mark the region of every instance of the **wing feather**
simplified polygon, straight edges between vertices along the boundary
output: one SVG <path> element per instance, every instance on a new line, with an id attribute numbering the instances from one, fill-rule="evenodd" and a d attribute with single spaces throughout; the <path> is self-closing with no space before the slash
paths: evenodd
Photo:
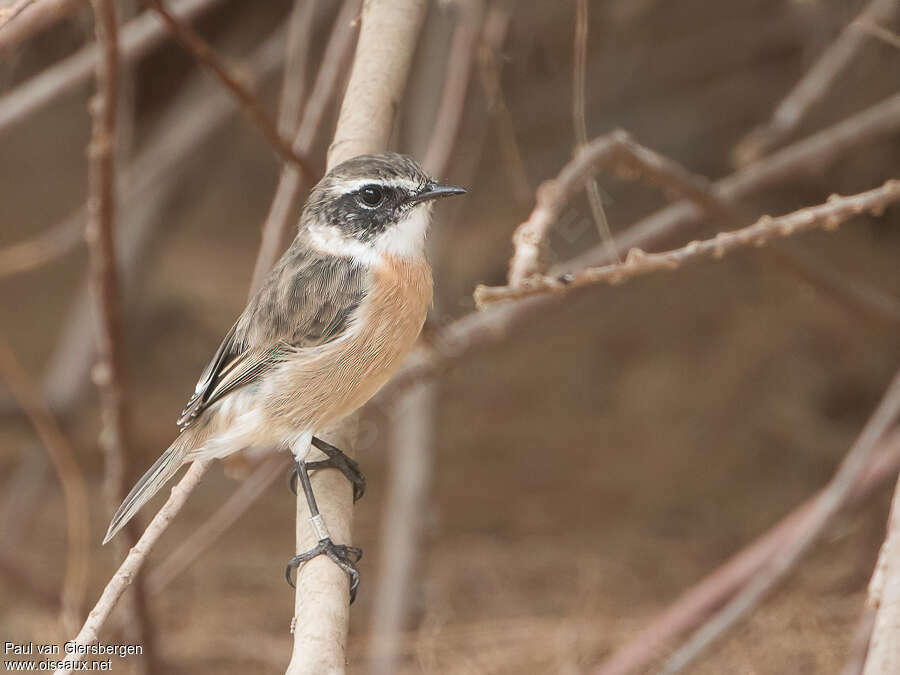
<path id="1" fill-rule="evenodd" d="M 287 356 L 337 339 L 346 332 L 365 295 L 366 270 L 349 259 L 316 252 L 298 238 L 285 254 L 227 334 L 202 373 L 193 394 L 178 419 L 178 425 L 182 430 L 191 424 L 202 412 L 227 395 L 258 380 Z"/>

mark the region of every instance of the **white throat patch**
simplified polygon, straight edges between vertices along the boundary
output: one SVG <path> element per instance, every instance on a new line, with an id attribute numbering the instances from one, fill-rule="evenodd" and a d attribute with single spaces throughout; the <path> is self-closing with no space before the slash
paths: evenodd
<path id="1" fill-rule="evenodd" d="M 352 258 L 366 265 L 377 265 L 386 254 L 396 258 L 415 260 L 425 257 L 425 239 L 431 219 L 432 202 L 423 202 L 406 211 L 400 221 L 392 225 L 369 242 L 363 242 L 338 230 L 334 227 L 318 223 L 309 225 L 310 242 L 319 250 L 332 255 Z"/>

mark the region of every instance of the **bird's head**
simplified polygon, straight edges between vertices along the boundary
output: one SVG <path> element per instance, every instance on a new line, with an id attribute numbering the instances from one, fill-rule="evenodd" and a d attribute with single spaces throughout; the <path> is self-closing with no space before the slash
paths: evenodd
<path id="1" fill-rule="evenodd" d="M 426 174 L 416 161 L 407 156 L 395 153 L 357 156 L 334 167 L 312 190 L 301 220 L 301 231 L 305 229 L 314 244 L 333 254 L 351 256 L 362 259 L 373 259 L 385 254 L 405 258 L 415 258 L 424 255 L 424 242 L 431 218 L 431 208 L 435 199 L 466 193 L 465 189 L 440 183 Z"/>

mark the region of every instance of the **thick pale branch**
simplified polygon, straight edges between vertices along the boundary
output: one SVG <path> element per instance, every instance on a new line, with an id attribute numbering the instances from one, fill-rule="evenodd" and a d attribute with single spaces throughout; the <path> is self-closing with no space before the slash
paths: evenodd
<path id="1" fill-rule="evenodd" d="M 886 537 L 881 549 L 869 589 L 868 606 L 874 613 L 874 620 L 871 630 L 871 636 L 862 675 L 889 675 L 900 672 L 900 482 L 898 482 L 893 498 Z"/>
<path id="2" fill-rule="evenodd" d="M 145 0 L 161 18 L 175 39 L 221 82 L 236 98 L 246 114 L 283 159 L 295 165 L 308 177 L 312 177 L 314 172 L 307 159 L 296 153 L 289 140 L 281 136 L 275 123 L 271 119 L 254 93 L 228 68 L 209 43 L 185 23 L 178 19 L 166 8 L 161 0 Z"/>
<path id="3" fill-rule="evenodd" d="M 328 168 L 357 155 L 387 150 L 397 110 L 404 91 L 413 55 L 426 8 L 425 0 L 368 0 L 364 3 L 359 39 L 351 74 L 328 159 Z M 287 675 L 345 672 L 345 646 L 349 616 L 347 578 L 343 571 L 322 555 L 307 562 L 297 573 L 297 587 L 293 622 L 294 644 Z M 351 538 L 352 492 L 346 480 L 336 472 L 317 472 L 312 480 L 320 509 L 336 542 L 349 543 Z M 301 552 L 314 547 L 317 539 L 308 522 L 309 516 L 305 500 L 300 496 L 297 503 L 297 551 Z M 342 423 L 338 429 L 328 432 L 346 453 L 355 443 L 355 417 Z"/>
<path id="4" fill-rule="evenodd" d="M 390 468 L 379 538 L 378 579 L 369 621 L 370 630 L 369 675 L 390 675 L 398 671 L 397 642 L 408 623 L 417 587 L 421 585 L 419 563 L 421 543 L 429 510 L 431 476 L 435 452 L 435 426 L 439 396 L 436 382 L 426 382 L 406 392 L 395 401 L 392 408 L 388 443 Z M 431 176 L 442 177 L 446 175 L 454 148 L 458 146 L 458 136 L 477 53 L 481 45 L 480 34 L 485 12 L 482 2 L 462 4 L 448 52 L 431 53 L 424 56 L 447 61 L 439 105 L 424 154 L 423 167 Z M 425 98 L 435 98 L 436 87 L 424 87 Z M 421 109 L 414 100 L 407 100 L 411 110 Z M 423 49 L 427 39 L 428 33 L 423 38 Z M 503 41 L 502 31 L 497 41 Z"/>
<path id="5" fill-rule="evenodd" d="M 712 239 L 692 242 L 681 248 L 661 253 L 648 253 L 636 248 L 630 250 L 624 263 L 584 269 L 577 272 L 560 275 L 527 278 L 518 286 L 493 287 L 479 286 L 475 292 L 476 304 L 482 308 L 494 302 L 513 300 L 546 293 L 564 293 L 584 286 L 598 284 L 617 284 L 652 272 L 677 270 L 684 264 L 710 258 L 717 259 L 736 249 L 763 245 L 776 238 L 785 237 L 817 228 L 832 229 L 851 217 L 863 213 L 879 214 L 886 206 L 900 199 L 900 180 L 890 180 L 881 187 L 848 197 L 832 196 L 826 204 L 804 209 L 776 218 L 765 216 L 752 225 L 732 232 L 721 232 Z"/>

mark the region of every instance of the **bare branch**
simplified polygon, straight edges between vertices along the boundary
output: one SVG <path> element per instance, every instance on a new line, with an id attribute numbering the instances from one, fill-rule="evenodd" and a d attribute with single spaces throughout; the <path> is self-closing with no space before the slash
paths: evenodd
<path id="1" fill-rule="evenodd" d="M 866 41 L 865 31 L 858 30 L 857 25 L 870 25 L 890 17 L 896 5 L 896 0 L 871 0 L 856 19 L 847 26 L 777 106 L 769 122 L 752 130 L 736 145 L 734 156 L 737 166 L 744 166 L 768 154 L 793 135 L 808 116 L 809 111 L 827 96 L 831 87 L 845 69 L 850 64 Z"/>
<path id="2" fill-rule="evenodd" d="M 769 187 L 791 181 L 800 175 L 822 172 L 849 151 L 900 131 L 900 93 L 874 106 L 727 177 L 714 184 L 716 194 L 727 203 L 734 203 Z M 461 317 L 436 334 L 431 344 L 412 353 L 404 366 L 377 396 L 382 402 L 419 379 L 432 377 L 454 363 L 482 349 L 505 341 L 520 326 L 540 315 L 550 312 L 569 296 L 548 294 L 501 305 L 490 312 L 473 312 Z M 683 201 L 661 210 L 636 224 L 618 237 L 617 246 L 621 252 L 635 246 L 652 247 L 676 235 L 681 235 L 704 220 L 705 213 L 693 203 Z M 598 245 L 576 258 L 554 268 L 555 274 L 609 262 L 604 246 Z"/>
<path id="3" fill-rule="evenodd" d="M 488 110 L 495 123 L 501 158 L 512 187 L 513 194 L 517 202 L 524 204 L 530 201 L 532 192 L 512 123 L 512 117 L 506 102 L 500 77 L 501 67 L 501 59 L 496 50 L 492 49 L 485 42 L 479 54 L 479 80 L 488 102 Z M 485 27 L 485 34 L 505 31 L 506 19 L 498 13 L 488 17 L 488 23 Z M 494 26 L 489 23 L 491 19 L 497 22 Z"/>
<path id="4" fill-rule="evenodd" d="M 661 185 L 699 205 L 711 217 L 734 225 L 734 215 L 713 192 L 713 187 L 705 177 L 692 174 L 680 165 L 635 142 L 626 132 L 620 130 L 596 139 L 584 147 L 560 172 L 557 178 L 546 181 L 539 186 L 535 206 L 529 218 L 516 229 L 513 238 L 515 248 L 509 270 L 509 286 L 518 286 L 534 275 L 543 271 L 542 252 L 547 237 L 565 205 L 590 179 L 594 171 L 601 167 L 614 167 L 621 175 L 640 178 Z"/>
<path id="5" fill-rule="evenodd" d="M 0 15 L 0 53 L 7 52 L 31 37 L 64 18 L 80 7 L 84 6 L 84 0 L 19 0 L 11 8 L 7 8 L 7 16 Z"/>
<path id="6" fill-rule="evenodd" d="M 108 509 L 112 512 L 121 501 L 124 480 L 125 462 L 126 414 L 122 378 L 121 329 L 119 287 L 115 256 L 115 170 L 119 59 L 117 45 L 117 22 L 115 6 L 111 0 L 92 0 L 97 41 L 101 45 L 102 57 L 97 63 L 97 94 L 91 105 L 93 124 L 92 138 L 88 150 L 89 161 L 88 216 L 85 234 L 90 253 L 91 286 L 97 329 L 97 362 L 92 373 L 101 395 L 101 420 L 100 444 L 104 451 L 105 465 L 104 491 Z"/>
<path id="7" fill-rule="evenodd" d="M 208 461 L 198 460 L 193 462 L 181 480 L 172 488 L 170 496 L 151 521 L 137 542 L 129 551 L 125 559 L 107 584 L 101 596 L 75 640 L 78 644 L 85 645 L 97 640 L 101 629 L 124 592 L 141 569 L 150 552 L 172 520 L 182 508 L 191 492 L 195 489 L 212 462 Z M 280 60 L 283 49 L 283 33 L 279 33 L 276 39 L 267 41 L 257 52 L 258 65 L 264 73 L 274 68 L 274 59 Z M 190 116 L 193 123 L 209 123 L 213 126 L 227 116 L 230 106 L 226 105 L 223 110 L 213 105 L 206 111 L 211 117 Z M 192 126 L 178 126 L 178 131 L 182 133 L 196 131 Z M 69 660 L 78 663 L 83 659 L 83 654 L 71 654 Z M 67 674 L 72 670 L 56 670 L 57 675 Z M 173 141 L 180 137 L 176 136 L 164 136 Z M 190 143 L 181 143 L 182 146 L 192 147 Z M 157 146 L 156 152 L 162 152 L 161 148 Z"/>
<path id="8" fill-rule="evenodd" d="M 877 140 L 900 132 L 900 92 L 871 107 L 730 175 L 713 183 L 715 195 L 726 203 L 735 203 L 748 196 L 769 188 L 779 186 L 805 175 L 818 175 L 849 151 Z M 637 223 L 617 236 L 617 249 L 623 253 L 635 246 L 651 248 L 676 236 L 680 236 L 708 218 L 708 214 L 695 204 L 681 202 L 661 210 Z M 570 270 L 612 262 L 602 247 L 596 247 L 567 262 L 564 267 Z"/>
<path id="9" fill-rule="evenodd" d="M 492 287 L 478 286 L 474 293 L 477 306 L 481 308 L 495 302 L 518 299 L 545 293 L 564 293 L 584 286 L 598 284 L 617 284 L 652 272 L 677 270 L 684 264 L 710 258 L 717 259 L 736 249 L 763 245 L 776 238 L 785 237 L 818 228 L 832 229 L 851 217 L 863 213 L 880 214 L 886 206 L 900 199 L 900 180 L 890 180 L 881 187 L 847 197 L 832 195 L 826 204 L 801 210 L 776 218 L 765 216 L 751 226 L 730 232 L 721 232 L 711 239 L 693 242 L 681 248 L 661 253 L 646 253 L 638 247 L 630 250 L 624 263 L 586 269 L 557 276 L 529 277 L 517 286 Z"/>
<path id="10" fill-rule="evenodd" d="M 97 603 L 89 615 L 82 628 L 73 641 L 79 645 L 89 645 L 98 640 L 100 630 L 108 618 L 111 612 L 142 566 L 150 552 L 171 521 L 184 505 L 190 494 L 204 476 L 210 465 L 209 460 L 199 460 L 193 462 L 181 480 L 172 488 L 170 497 L 150 522 L 138 541 L 129 551 L 127 556 L 106 586 Z M 78 664 L 84 659 L 84 653 L 78 652 L 67 655 L 67 662 Z M 67 675 L 73 671 L 69 669 L 57 669 L 54 675 Z"/>
<path id="11" fill-rule="evenodd" d="M 363 7 L 359 40 L 349 82 L 340 113 L 334 139 L 329 149 L 328 166 L 332 167 L 353 156 L 382 151 L 387 148 L 395 117 L 404 89 L 426 7 L 424 0 L 368 0 Z M 345 672 L 345 646 L 349 616 L 347 579 L 343 571 L 321 556 L 311 560 L 297 571 L 295 611 L 293 619 L 294 645 L 287 673 L 291 675 Z M 320 472 L 312 477 L 317 499 L 336 543 L 349 543 L 351 534 L 352 506 L 352 491 L 342 476 L 329 475 L 338 472 Z M 310 526 L 306 502 L 301 494 L 297 503 L 297 551 L 301 552 L 315 545 L 316 537 Z M 355 416 L 332 432 L 342 436 L 346 443 L 337 443 L 345 451 L 352 448 L 355 437 Z"/>
<path id="12" fill-rule="evenodd" d="M 76 91 L 88 82 L 94 71 L 99 54 L 96 44 L 91 44 L 49 68 L 0 97 L 0 134 L 62 96 Z M 167 34 L 166 29 L 152 13 L 145 13 L 130 22 L 121 30 L 119 42 L 121 59 L 124 65 L 134 63 L 159 44 Z M 223 0 L 182 0 L 173 11 L 182 21 L 188 21 L 219 4 Z"/>
<path id="13" fill-rule="evenodd" d="M 378 568 L 379 572 L 369 624 L 370 628 L 369 672 L 375 675 L 389 675 L 398 671 L 397 643 L 407 623 L 413 598 L 421 577 L 418 573 L 419 552 L 428 514 L 429 492 L 435 449 L 434 427 L 439 394 L 436 382 L 426 382 L 405 392 L 392 404 L 388 444 L 390 469 L 379 539 Z M 482 41 L 488 40 L 487 49 L 496 49 L 502 42 L 507 22 L 501 22 L 503 31 L 479 39 L 485 11 L 484 2 L 470 2 L 457 5 L 460 13 L 447 54 L 428 54 L 447 62 L 440 102 L 424 155 L 423 166 L 430 175 L 445 177 L 453 150 L 456 146 L 476 57 Z M 498 9 L 490 9 L 491 13 L 506 11 Z"/>
<path id="14" fill-rule="evenodd" d="M 80 209 L 74 215 L 28 239 L 10 245 L 0 250 L 0 278 L 27 272 L 64 256 L 74 250 L 83 240 L 84 209 Z"/>
<path id="15" fill-rule="evenodd" d="M 30 421 L 45 448 L 57 474 L 63 493 L 66 509 L 67 555 L 61 594 L 61 602 L 64 626 L 73 623 L 80 616 L 86 588 L 88 569 L 88 540 L 90 528 L 90 519 L 85 481 L 72 449 L 56 420 L 6 341 L 0 337 L 0 374 Z"/>
<path id="16" fill-rule="evenodd" d="M 854 21 L 851 26 L 869 34 L 896 48 L 900 48 L 900 35 L 870 20 L 860 18 Z"/>
<path id="17" fill-rule="evenodd" d="M 289 19 L 283 81 L 278 113 L 277 128 L 279 135 L 283 138 L 292 138 L 299 123 L 307 88 L 306 74 L 309 57 L 309 49 L 317 4 L 316 0 L 295 0 Z"/>
<path id="18" fill-rule="evenodd" d="M 4 7 L 0 7 L 0 30 L 3 30 L 7 25 L 10 22 L 36 1 L 34 0 L 15 0 L 11 5 Z"/>
<path id="19" fill-rule="evenodd" d="M 863 475 L 870 460 L 878 450 L 878 444 L 900 412 L 900 371 L 894 377 L 884 396 L 819 499 L 814 504 L 803 529 L 775 553 L 769 563 L 761 569 L 740 593 L 715 615 L 669 658 L 661 672 L 668 675 L 679 672 L 691 663 L 713 643 L 722 637 L 751 611 L 783 580 L 821 534 L 825 527 L 847 502 L 855 485 Z"/>
<path id="20" fill-rule="evenodd" d="M 585 90 L 586 82 L 589 8 L 588 0 L 576 0 L 576 15 L 573 64 L 573 125 L 575 130 L 576 156 L 588 143 L 586 121 L 586 97 Z M 586 191 L 590 208 L 601 239 L 606 244 L 610 257 L 619 261 L 618 254 L 614 245 L 612 232 L 604 209 L 598 182 L 593 177 L 586 183 Z"/>
<path id="21" fill-rule="evenodd" d="M 867 605 L 875 614 L 864 668 L 862 669 L 863 675 L 887 675 L 900 671 L 900 654 L 898 628 L 900 624 L 900 481 L 894 493 L 885 541 L 882 546 L 870 585 Z"/>
<path id="22" fill-rule="evenodd" d="M 698 625 L 749 582 L 762 569 L 771 561 L 774 555 L 801 532 L 808 528 L 814 507 L 823 497 L 827 488 L 823 488 L 750 544 L 732 556 L 722 565 L 698 583 L 683 593 L 671 604 L 645 624 L 641 629 L 592 671 L 594 675 L 625 675 L 646 668 L 661 652 L 669 640 Z M 895 477 L 900 467 L 900 430 L 895 429 L 879 445 L 861 476 L 854 485 L 849 501 L 858 502 L 871 495 L 886 482 Z"/>
<path id="23" fill-rule="evenodd" d="M 861 612 L 849 649 L 850 655 L 841 671 L 841 675 L 862 675 L 870 642 L 875 620 L 875 610 L 866 604 Z"/>
<path id="24" fill-rule="evenodd" d="M 296 153 L 287 139 L 283 138 L 254 93 L 249 90 L 236 74 L 228 68 L 209 43 L 191 28 L 173 15 L 163 4 L 162 0 L 146 0 L 147 4 L 160 16 L 175 39 L 206 68 L 215 75 L 224 86 L 229 89 L 241 105 L 245 113 L 284 160 L 295 165 L 309 178 L 316 174 L 307 159 Z"/>
<path id="25" fill-rule="evenodd" d="M 149 254 L 168 230 L 159 226 L 161 216 L 169 207 L 183 185 L 183 177 L 200 147 L 235 114 L 234 101 L 221 87 L 212 87 L 202 75 L 187 83 L 183 92 L 170 105 L 154 127 L 143 149 L 126 168 L 120 182 L 121 221 L 117 255 L 121 263 L 123 293 L 126 299 L 133 294 L 140 274 L 154 257 Z M 51 408 L 57 412 L 67 411 L 78 402 L 89 379 L 94 353 L 94 339 L 87 288 L 82 288 L 78 293 L 66 318 L 43 380 L 43 388 Z M 282 29 L 267 38 L 246 60 L 247 71 L 261 82 L 278 72 L 283 60 L 285 37 Z M 68 222 L 80 227 L 84 209 L 80 209 Z M 0 398 L 0 414 L 8 413 L 12 402 Z M 51 230 L 61 230 L 62 223 Z"/>
<path id="26" fill-rule="evenodd" d="M 319 133 L 328 105 L 336 93 L 352 52 L 356 30 L 352 20 L 358 15 L 360 0 L 344 0 L 325 49 L 317 76 L 305 108 L 302 120 L 293 141 L 295 150 L 302 154 L 309 154 Z M 253 273 L 251 285 L 251 293 L 258 288 L 279 256 L 293 215 L 303 182 L 303 177 L 293 166 L 285 165 L 282 170 L 273 200 L 262 230 L 262 238 Z"/>
<path id="27" fill-rule="evenodd" d="M 89 250 L 89 280 L 96 328 L 97 358 L 92 374 L 100 393 L 101 425 L 99 444 L 104 454 L 104 477 L 103 490 L 108 512 L 112 514 L 123 498 L 128 439 L 128 412 L 124 386 L 120 289 L 116 261 L 116 161 L 118 149 L 120 91 L 117 11 L 114 0 L 92 0 L 96 38 L 101 54 L 96 70 L 97 92 L 89 107 L 92 120 L 92 134 L 89 148 L 87 219 L 85 235 Z M 152 662 L 152 632 L 142 578 L 137 578 L 134 593 L 129 599 L 130 631 L 144 643 L 147 650 L 148 662 Z M 139 538 L 138 524 L 132 521 L 126 529 L 126 540 L 117 541 L 116 553 L 120 555 Z"/>
<path id="28" fill-rule="evenodd" d="M 275 481 L 280 476 L 286 475 L 287 459 L 282 452 L 262 462 L 237 488 L 223 505 L 199 527 L 194 529 L 190 538 L 185 540 L 147 575 L 147 592 L 153 596 L 161 592 L 169 583 L 186 569 L 244 514 L 247 510 Z"/>
<path id="29" fill-rule="evenodd" d="M 423 167 L 434 176 L 440 177 L 445 175 L 449 166 L 452 153 L 457 142 L 476 54 L 479 44 L 479 33 L 483 8 L 479 2 L 461 3 L 459 8 L 462 15 L 454 31 L 449 53 L 440 104 L 428 145 L 422 160 Z"/>

